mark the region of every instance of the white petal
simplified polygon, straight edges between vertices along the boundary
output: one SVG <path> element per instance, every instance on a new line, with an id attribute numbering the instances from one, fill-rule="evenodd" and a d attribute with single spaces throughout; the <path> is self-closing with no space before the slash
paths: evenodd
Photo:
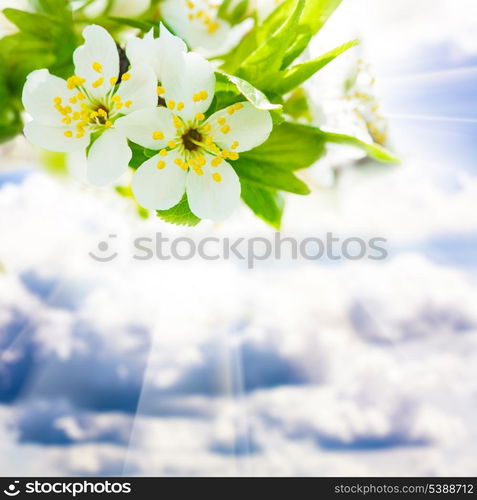
<path id="1" fill-rule="evenodd" d="M 140 110 L 119 119 L 115 122 L 115 128 L 123 133 L 129 139 L 135 143 L 152 150 L 159 150 L 166 147 L 168 141 L 173 140 L 176 135 L 176 130 L 173 124 L 172 114 L 167 109 L 158 107 L 158 108 Z M 162 132 L 164 139 L 154 139 L 154 132 Z"/>
<path id="2" fill-rule="evenodd" d="M 132 18 L 137 17 L 144 13 L 150 6 L 150 0 L 114 0 L 112 7 L 108 14 L 109 16 L 124 17 Z"/>
<path id="3" fill-rule="evenodd" d="M 148 108 L 155 108 L 157 105 L 157 80 L 154 71 L 148 66 L 143 65 L 134 67 L 129 71 L 130 75 L 130 79 L 121 83 L 118 89 L 117 94 L 121 97 L 123 102 L 131 101 L 133 103 L 128 107 L 123 107 L 120 113 L 128 114 L 141 109 Z"/>
<path id="4" fill-rule="evenodd" d="M 213 167 L 210 163 L 213 157 L 207 155 L 207 165 L 203 167 L 203 175 L 198 175 L 195 171 L 191 170 L 187 177 L 187 192 L 189 204 L 192 212 L 200 218 L 218 221 L 224 220 L 230 216 L 240 203 L 241 188 L 239 179 L 235 171 L 227 162 L 223 161 L 219 167 Z M 220 183 L 213 179 L 213 174 L 219 174 Z"/>
<path id="5" fill-rule="evenodd" d="M 264 143 L 268 138 L 273 128 L 273 122 L 270 113 L 264 110 L 260 110 L 256 108 L 249 102 L 241 102 L 241 110 L 235 110 L 232 115 L 228 113 L 228 109 L 222 110 L 212 115 L 206 122 L 212 125 L 211 133 L 216 143 L 223 149 L 230 149 L 236 152 L 248 151 Z"/>
<path id="6" fill-rule="evenodd" d="M 30 73 L 23 89 L 22 101 L 26 111 L 33 119 L 49 125 L 62 126 L 62 120 L 64 117 L 55 107 L 56 103 L 54 101 L 57 97 L 61 98 L 63 107 L 69 105 L 69 99 L 73 97 L 76 92 L 68 90 L 66 82 L 62 79 L 52 75 L 45 69 Z"/>
<path id="7" fill-rule="evenodd" d="M 186 120 L 190 120 L 194 118 L 197 113 L 203 113 L 208 110 L 213 99 L 215 91 L 215 82 L 216 82 L 214 69 L 210 62 L 200 55 L 196 53 L 168 53 L 165 58 L 167 70 L 164 75 L 162 80 L 162 84 L 166 91 L 165 98 L 167 103 L 172 102 L 175 106 L 175 112 Z M 193 97 L 201 94 L 205 97 L 196 102 Z"/>
<path id="8" fill-rule="evenodd" d="M 155 40 L 154 35 L 154 30 L 152 30 L 141 39 L 136 37 L 129 40 L 126 49 L 127 56 L 132 66 L 145 64 L 151 67 L 155 72 L 158 81 L 162 81 L 162 68 L 164 65 L 163 60 L 166 54 L 186 52 L 187 50 L 186 44 L 180 38 L 173 35 L 161 24 L 161 36 Z"/>
<path id="9" fill-rule="evenodd" d="M 115 130 L 107 130 L 93 145 L 90 150 L 88 155 L 87 176 L 89 181 L 96 186 L 105 186 L 114 182 L 123 174 L 127 172 L 129 163 L 132 157 L 132 153 L 128 145 L 127 140 L 124 135 Z"/>
<path id="10" fill-rule="evenodd" d="M 231 30 L 230 24 L 218 17 L 216 8 L 210 7 L 209 2 L 202 0 L 194 0 L 194 9 L 189 9 L 186 0 L 165 0 L 161 5 L 161 11 L 165 20 L 178 35 L 186 41 L 193 50 L 201 49 L 205 49 L 207 54 L 215 53 L 216 54 L 223 51 L 224 45 Z M 209 31 L 210 25 L 203 22 L 206 17 L 213 23 L 216 23 L 213 30 Z M 195 15 L 200 11 L 206 13 L 199 18 Z M 188 17 L 191 13 L 195 16 L 192 20 Z"/>
<path id="11" fill-rule="evenodd" d="M 154 210 L 166 210 L 175 206 L 181 201 L 185 191 L 186 176 L 187 172 L 174 163 L 174 159 L 181 158 L 174 150 L 165 157 L 157 155 L 146 162 L 139 168 L 133 178 L 132 187 L 133 192 L 139 204 L 147 209 Z M 158 162 L 164 162 L 166 166 L 160 169 L 158 167 Z"/>
<path id="12" fill-rule="evenodd" d="M 128 42 L 126 48 L 126 54 L 130 62 L 132 67 L 145 64 L 151 67 L 154 71 L 158 80 L 160 80 L 160 57 L 158 43 L 158 39 L 155 39 L 153 33 L 153 28 L 149 33 L 145 35 L 143 39 L 136 37 L 131 38 Z"/>
<path id="13" fill-rule="evenodd" d="M 82 32 L 85 39 L 85 44 L 76 49 L 73 56 L 77 76 L 81 77 L 86 79 L 85 87 L 93 96 L 98 97 L 104 96 L 112 87 L 110 80 L 119 76 L 119 55 L 115 41 L 105 29 L 96 25 L 90 25 Z M 96 71 L 92 66 L 98 62 L 101 66 L 101 72 Z M 98 82 L 103 78 L 103 83 L 96 88 L 92 86 L 94 82 Z"/>
<path id="14" fill-rule="evenodd" d="M 27 139 L 33 144 L 39 147 L 50 151 L 59 152 L 72 152 L 87 148 L 90 138 L 88 134 L 81 138 L 75 137 L 76 131 L 74 128 L 62 126 L 63 127 L 57 127 L 46 125 L 36 121 L 33 121 L 26 124 L 24 129 L 24 133 Z M 72 137 L 66 137 L 64 133 L 71 130 Z"/>

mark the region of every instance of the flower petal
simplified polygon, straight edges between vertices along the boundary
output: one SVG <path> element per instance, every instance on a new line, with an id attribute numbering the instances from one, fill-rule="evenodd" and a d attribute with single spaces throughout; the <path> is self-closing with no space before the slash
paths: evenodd
<path id="1" fill-rule="evenodd" d="M 150 7 L 151 1 L 149 0 L 115 0 L 112 5 L 111 9 L 108 13 L 109 16 L 117 16 L 125 18 L 133 18 L 138 17 L 146 11 Z"/>
<path id="2" fill-rule="evenodd" d="M 145 109 L 137 111 L 119 119 L 115 123 L 115 128 L 123 133 L 130 140 L 146 148 L 154 150 L 159 150 L 167 146 L 168 141 L 173 140 L 176 135 L 176 130 L 174 126 L 171 112 L 164 108 L 153 108 L 151 109 Z"/>
<path id="3" fill-rule="evenodd" d="M 57 127 L 43 124 L 37 121 L 33 121 L 26 124 L 24 128 L 24 133 L 27 139 L 33 144 L 39 147 L 50 151 L 61 152 L 72 152 L 84 149 L 88 146 L 90 138 L 88 134 L 84 135 L 81 139 L 76 137 L 76 129 L 69 127 Z M 71 132 L 71 137 L 66 137 L 65 133 Z"/>
<path id="4" fill-rule="evenodd" d="M 141 65 L 133 68 L 129 71 L 130 77 L 127 81 L 123 81 L 120 85 L 117 93 L 127 105 L 122 108 L 121 113 L 128 114 L 141 109 L 148 108 L 155 108 L 157 105 L 157 80 L 154 71 L 149 66 Z"/>
<path id="5" fill-rule="evenodd" d="M 273 122 L 270 113 L 267 111 L 258 109 L 248 102 L 242 102 L 214 114 L 206 121 L 212 126 L 211 133 L 216 143 L 223 149 L 228 149 L 238 152 L 248 151 L 260 145 L 267 140 L 273 128 Z"/>
<path id="6" fill-rule="evenodd" d="M 23 89 L 22 100 L 26 111 L 33 119 L 46 124 L 58 126 L 62 126 L 63 115 L 55 108 L 56 104 L 55 99 L 60 98 L 63 106 L 68 105 L 69 99 L 73 97 L 76 92 L 68 90 L 66 82 L 62 79 L 52 75 L 45 69 L 41 69 L 30 73 Z"/>
<path id="7" fill-rule="evenodd" d="M 175 112 L 185 120 L 190 120 L 194 118 L 197 113 L 204 113 L 209 108 L 214 96 L 216 79 L 214 69 L 210 62 L 200 55 L 196 53 L 176 53 L 167 53 L 164 59 L 167 69 L 163 77 L 162 84 L 165 90 L 165 98 L 169 108 L 175 110 Z"/>
<path id="8" fill-rule="evenodd" d="M 96 25 L 90 25 L 82 32 L 85 39 L 85 44 L 76 49 L 73 56 L 77 76 L 86 79 L 85 87 L 89 93 L 96 97 L 104 96 L 112 88 L 111 79 L 119 77 L 119 55 L 115 41 L 105 29 Z"/>
<path id="9" fill-rule="evenodd" d="M 207 164 L 203 168 L 203 175 L 199 175 L 192 169 L 187 176 L 187 191 L 189 204 L 193 213 L 202 219 L 208 219 L 219 221 L 226 219 L 230 216 L 240 203 L 241 187 L 239 179 L 235 171 L 228 163 L 224 161 L 217 167 L 211 166 L 212 156 L 206 155 Z"/>
<path id="10" fill-rule="evenodd" d="M 105 186 L 115 181 L 128 170 L 129 163 L 132 157 L 132 153 L 129 147 L 125 136 L 116 130 L 108 130 L 102 134 L 100 138 L 93 144 L 88 154 L 87 177 L 90 182 L 97 186 Z"/>
<path id="11" fill-rule="evenodd" d="M 185 0 L 165 0 L 161 5 L 161 12 L 168 25 L 195 50 L 200 49 L 204 49 L 208 54 L 213 53 L 218 53 L 223 48 L 231 29 L 231 25 L 217 16 L 217 8 L 213 6 L 209 2 L 202 0 L 194 0 L 191 5 Z"/>
<path id="12" fill-rule="evenodd" d="M 162 81 L 162 68 L 164 65 L 163 60 L 166 54 L 181 53 L 187 51 L 187 47 L 183 40 L 173 35 L 161 24 L 161 36 L 155 40 L 153 29 L 142 38 L 135 37 L 129 40 L 126 49 L 127 56 L 130 62 L 133 67 L 137 65 L 146 64 L 154 69 L 158 81 Z"/>
<path id="13" fill-rule="evenodd" d="M 173 150 L 165 158 L 158 154 L 144 163 L 137 171 L 133 178 L 132 187 L 133 192 L 139 204 L 147 209 L 154 210 L 166 210 L 173 207 L 179 203 L 184 196 L 187 172 L 174 163 L 173 161 L 182 157 Z"/>

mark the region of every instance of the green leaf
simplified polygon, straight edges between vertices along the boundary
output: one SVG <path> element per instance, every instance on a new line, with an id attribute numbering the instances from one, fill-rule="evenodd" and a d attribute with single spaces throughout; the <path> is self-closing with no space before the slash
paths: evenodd
<path id="1" fill-rule="evenodd" d="M 380 162 L 398 164 L 400 163 L 400 159 L 381 146 L 373 143 L 367 143 L 354 137 L 347 135 L 319 131 L 325 135 L 327 142 L 335 143 L 345 145 L 355 146 L 364 151 L 372 158 Z"/>
<path id="2" fill-rule="evenodd" d="M 310 123 L 313 119 L 310 107 L 308 96 L 305 90 L 301 87 L 294 90 L 284 104 L 284 113 L 296 120 L 304 119 Z"/>
<path id="3" fill-rule="evenodd" d="M 357 40 L 353 40 L 338 47 L 315 59 L 295 66 L 282 72 L 271 87 L 272 90 L 279 94 L 286 94 L 306 81 L 316 73 L 340 55 L 349 49 L 357 45 L 360 42 Z"/>
<path id="4" fill-rule="evenodd" d="M 322 28 L 329 18 L 342 2 L 342 0 L 308 0 L 304 9 L 302 17 L 300 21 L 300 25 L 307 25 L 311 30 L 312 34 L 315 34 Z"/>
<path id="5" fill-rule="evenodd" d="M 242 181 L 245 180 L 264 188 L 279 190 L 301 195 L 306 195 L 310 193 L 308 186 L 294 175 L 292 171 L 273 166 L 260 159 L 247 158 L 242 155 L 240 159 L 231 163 L 236 172 Z"/>
<path id="6" fill-rule="evenodd" d="M 240 68 L 250 55 L 255 53 L 260 47 L 264 46 L 276 35 L 278 31 L 291 17 L 298 6 L 297 0 L 285 0 L 260 24 L 256 24 L 254 28 L 246 35 L 236 47 L 227 54 L 220 57 L 223 62 L 221 69 L 229 73 L 238 74 Z M 285 54 L 280 56 L 280 65 L 282 70 L 293 62 L 297 56 L 301 54 L 306 45 L 307 37 L 311 37 L 318 32 L 341 2 L 343 0 L 306 0 L 298 23 L 293 28 L 294 38 L 289 38 Z M 252 83 L 264 90 L 256 81 L 252 79 Z M 238 75 L 248 79 L 246 75 Z"/>
<path id="7" fill-rule="evenodd" d="M 151 28 L 157 28 L 157 24 L 147 21 L 143 21 L 135 19 L 120 17 L 109 16 L 107 19 L 113 21 L 118 24 L 138 29 L 143 32 L 147 32 L 151 30 Z"/>
<path id="8" fill-rule="evenodd" d="M 131 141 L 128 141 L 129 146 L 133 154 L 129 166 L 134 169 L 138 168 L 145 162 L 154 156 L 158 154 L 158 152 L 144 148 L 136 144 Z"/>
<path id="9" fill-rule="evenodd" d="M 12 23 L 19 28 L 20 31 L 33 35 L 37 38 L 48 41 L 51 40 L 51 30 L 55 29 L 56 25 L 55 21 L 52 17 L 42 14 L 26 12 L 21 10 L 10 8 L 8 8 L 3 11 L 4 16 Z"/>
<path id="10" fill-rule="evenodd" d="M 257 87 L 266 88 L 273 82 L 276 77 L 276 73 L 280 70 L 288 49 L 293 43 L 296 37 L 297 27 L 305 5 L 305 0 L 297 0 L 294 10 L 279 29 L 268 39 L 264 40 L 261 45 L 245 59 L 239 70 L 238 75 L 249 81 Z"/>
<path id="11" fill-rule="evenodd" d="M 286 122 L 279 126 L 275 127 L 267 141 L 260 146 L 248 152 L 240 153 L 240 159 L 244 159 L 261 163 L 265 168 L 272 169 L 277 169 L 287 171 L 294 171 L 306 168 L 312 165 L 322 156 L 325 151 L 325 137 L 318 135 L 315 128 L 305 125 Z"/>
<path id="12" fill-rule="evenodd" d="M 48 14 L 58 18 L 62 18 L 65 20 L 70 20 L 72 17 L 72 12 L 69 0 L 29 0 L 33 11 Z"/>
<path id="13" fill-rule="evenodd" d="M 266 95 L 247 81 L 235 76 L 219 71 L 217 72 L 218 80 L 218 90 L 223 92 L 226 91 L 232 92 L 237 95 L 241 95 L 258 109 L 271 111 L 274 110 L 280 111 L 282 107 L 280 104 L 274 104 L 270 102 Z M 220 86 L 220 82 L 224 82 L 225 78 L 225 82 L 229 82 L 232 86 L 225 85 Z"/>
<path id="14" fill-rule="evenodd" d="M 157 216 L 163 220 L 169 223 L 176 225 L 182 225 L 186 226 L 193 227 L 199 224 L 201 220 L 191 212 L 186 193 L 180 203 L 174 207 L 168 210 L 162 211 L 157 211 Z"/>
<path id="15" fill-rule="evenodd" d="M 218 17 L 228 22 L 232 25 L 235 25 L 243 21 L 246 17 L 249 5 L 249 0 L 224 0 L 221 4 L 218 10 Z"/>
<path id="16" fill-rule="evenodd" d="M 244 202 L 253 212 L 257 216 L 273 227 L 278 230 L 280 229 L 284 209 L 285 205 L 285 201 L 283 197 L 279 192 L 262 188 L 241 178 L 242 193 L 241 195 Z"/>
<path id="17" fill-rule="evenodd" d="M 312 34 L 308 27 L 304 26 L 304 27 L 299 28 L 295 40 L 291 46 L 287 51 L 281 66 L 282 70 L 286 68 L 298 57 L 302 54 L 309 44 L 312 38 Z"/>

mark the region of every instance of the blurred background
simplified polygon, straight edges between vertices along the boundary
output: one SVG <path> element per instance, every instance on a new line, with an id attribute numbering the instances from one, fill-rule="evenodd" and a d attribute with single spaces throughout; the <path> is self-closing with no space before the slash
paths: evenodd
<path id="1" fill-rule="evenodd" d="M 477 475 L 477 253 L 477 4 L 472 0 L 395 0 L 345 0 L 309 50 L 318 54 L 352 38 L 361 37 L 362 46 L 319 73 L 308 89 L 313 97 L 315 120 L 327 128 L 373 135 L 403 158 L 400 166 L 378 166 L 345 149 L 332 150 L 303 176 L 315 189 L 309 198 L 289 196 L 282 236 L 321 237 L 332 231 L 336 237 L 388 238 L 386 261 L 263 261 L 252 271 L 239 261 L 133 261 L 130 248 L 134 238 L 161 232 L 164 237 L 273 237 L 273 232 L 243 208 L 229 222 L 186 229 L 138 217 L 129 201 L 108 190 L 97 190 L 51 175 L 39 166 L 37 153 L 21 138 L 0 147 L 0 474 L 5 476 L 118 475 L 185 476 L 322 476 Z M 88 255 L 106 240 L 119 257 L 107 264 L 97 263 Z M 342 95 L 343 81 L 354 73 L 353 94 Z"/>

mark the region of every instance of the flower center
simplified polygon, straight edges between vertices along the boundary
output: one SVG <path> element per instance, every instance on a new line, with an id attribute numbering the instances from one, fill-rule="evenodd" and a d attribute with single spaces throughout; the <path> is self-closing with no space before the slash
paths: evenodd
<path id="1" fill-rule="evenodd" d="M 195 128 L 191 128 L 186 132 L 182 136 L 182 141 L 185 149 L 188 151 L 194 152 L 199 150 L 201 146 L 199 145 L 203 142 L 203 137 L 201 133 Z"/>
<path id="2" fill-rule="evenodd" d="M 107 122 L 109 118 L 109 110 L 105 105 L 101 104 L 100 104 L 93 108 L 93 112 L 90 115 L 90 123 L 94 125 L 106 125 Z"/>

